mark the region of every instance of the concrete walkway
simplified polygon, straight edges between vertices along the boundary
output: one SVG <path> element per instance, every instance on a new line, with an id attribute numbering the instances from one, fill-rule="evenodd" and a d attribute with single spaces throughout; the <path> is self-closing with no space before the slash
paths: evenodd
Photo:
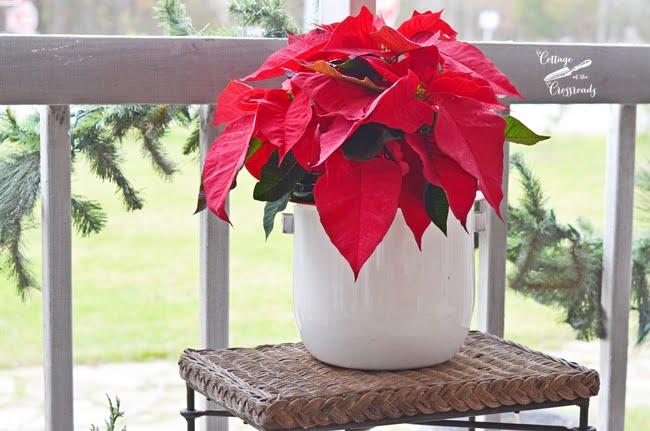
<path id="1" fill-rule="evenodd" d="M 129 431 L 185 430 L 185 423 L 178 412 L 184 405 L 185 398 L 184 384 L 178 376 L 176 364 L 171 360 L 142 363 L 116 363 L 97 365 L 83 365 L 75 367 L 75 431 L 87 431 L 92 423 L 102 427 L 108 413 L 106 394 L 120 397 L 125 415 L 125 422 Z M 41 367 L 27 367 L 0 371 L 0 431 L 41 431 L 43 427 L 43 375 Z M 650 346 L 642 349 L 631 348 L 630 353 L 627 404 L 633 406 L 647 405 L 650 409 Z M 553 354 L 597 369 L 599 353 L 598 343 L 588 343 L 573 341 Z M 231 430 L 253 430 L 238 420 L 231 419 Z"/>

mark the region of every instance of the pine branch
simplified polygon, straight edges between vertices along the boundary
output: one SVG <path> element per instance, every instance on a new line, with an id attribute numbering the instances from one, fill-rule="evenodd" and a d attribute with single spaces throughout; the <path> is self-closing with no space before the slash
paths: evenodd
<path id="1" fill-rule="evenodd" d="M 119 419 L 124 417 L 124 412 L 120 408 L 120 399 L 116 397 L 115 406 L 109 396 L 107 394 L 107 398 L 109 403 L 109 419 L 105 421 L 105 431 L 115 431 L 117 423 Z M 101 431 L 100 428 L 92 424 L 89 431 Z M 126 431 L 126 426 L 122 427 L 122 431 Z"/>
<path id="2" fill-rule="evenodd" d="M 122 198 L 127 210 L 131 211 L 142 209 L 144 202 L 139 193 L 131 184 L 122 172 L 120 165 L 123 161 L 114 142 L 109 141 L 103 138 L 98 138 L 86 144 L 81 149 L 88 161 L 92 172 L 101 179 L 107 181 L 114 183 L 122 194 Z"/>
<path id="3" fill-rule="evenodd" d="M 72 213 L 72 221 L 79 234 L 86 237 L 93 233 L 99 233 L 105 226 L 107 220 L 107 216 L 98 202 L 90 200 L 80 196 L 76 195 L 72 197 L 71 205 Z"/>
<path id="4" fill-rule="evenodd" d="M 632 297 L 633 309 L 637 311 L 638 317 L 637 344 L 643 343 L 647 338 L 650 333 L 650 287 L 648 283 L 647 275 L 650 268 L 650 239 L 646 238 L 635 241 L 635 247 L 634 245 L 632 276 Z"/>
<path id="5" fill-rule="evenodd" d="M 40 186 L 40 155 L 36 150 L 13 153 L 0 160 L 0 271 L 9 274 L 16 282 L 17 290 L 24 300 L 29 289 L 38 288 L 38 284 L 30 269 L 30 264 L 24 253 L 23 234 L 25 227 L 31 220 L 39 194 Z"/>
<path id="6" fill-rule="evenodd" d="M 200 125 L 199 121 L 194 121 L 194 124 L 189 136 L 186 140 L 182 151 L 183 155 L 189 155 L 194 154 L 199 152 L 200 148 Z"/>
<path id="7" fill-rule="evenodd" d="M 2 233 L 0 233 L 4 238 L 0 238 L 0 271 L 8 274 L 15 280 L 18 292 L 24 302 L 30 289 L 39 289 L 39 285 L 30 267 L 30 260 L 25 256 L 22 236 L 23 232 L 23 225 L 21 221 L 16 221 L 11 224 L 6 224 Z"/>
<path id="8" fill-rule="evenodd" d="M 32 114 L 22 123 L 20 123 L 13 112 L 10 108 L 6 108 L 4 112 L 0 112 L 0 144 L 7 142 L 17 144 L 24 149 L 40 149 L 39 117 L 38 113 Z"/>
<path id="9" fill-rule="evenodd" d="M 172 176 L 177 170 L 175 163 L 168 158 L 167 154 L 162 146 L 161 139 L 167 132 L 169 126 L 174 120 L 179 118 L 175 111 L 177 108 L 166 105 L 156 106 L 149 106 L 145 116 L 145 120 L 140 124 L 138 128 L 144 151 L 151 159 L 153 168 L 163 176 L 168 178 Z"/>
<path id="10" fill-rule="evenodd" d="M 129 132 L 134 132 L 141 142 L 144 153 L 151 159 L 154 170 L 164 177 L 171 177 L 177 170 L 176 165 L 167 155 L 162 145 L 161 140 L 168 132 L 171 125 L 176 124 L 186 126 L 193 118 L 190 114 L 187 107 L 176 105 L 125 105 L 107 108 L 102 123 L 110 135 L 110 139 L 123 140 Z"/>
<path id="11" fill-rule="evenodd" d="M 283 0 L 233 0 L 228 6 L 229 13 L 236 18 L 240 25 L 247 26 L 262 26 L 263 37 L 274 38 L 279 38 L 286 37 L 287 30 L 296 33 L 300 31 L 294 23 L 286 10 L 286 6 Z"/>
<path id="12" fill-rule="evenodd" d="M 650 225 L 650 165 L 646 164 L 637 168 L 637 172 L 635 176 L 635 203 L 636 207 L 639 211 L 637 213 L 637 220 L 646 225 Z"/>
<path id="13" fill-rule="evenodd" d="M 194 28 L 191 20 L 187 14 L 186 7 L 181 0 L 160 0 L 154 8 L 155 14 L 155 19 L 158 21 L 159 25 L 165 29 L 165 33 L 170 36 L 188 36 L 195 35 L 198 33 Z"/>

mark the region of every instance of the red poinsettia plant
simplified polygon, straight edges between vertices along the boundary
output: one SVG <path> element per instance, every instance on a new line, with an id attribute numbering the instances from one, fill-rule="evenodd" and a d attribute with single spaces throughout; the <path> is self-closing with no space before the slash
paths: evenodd
<path id="1" fill-rule="evenodd" d="M 243 79 L 233 80 L 218 98 L 214 124 L 228 124 L 209 150 L 202 175 L 203 193 L 208 207 L 220 218 L 229 222 L 225 207 L 227 197 L 243 165 L 257 180 L 253 198 L 267 202 L 264 220 L 268 237 L 276 213 L 283 210 L 289 200 L 314 203 L 328 237 L 349 263 L 355 276 L 387 233 L 399 208 L 419 247 L 424 232 L 432 222 L 445 233 L 449 209 L 464 226 L 478 190 L 498 214 L 502 197 L 503 149 L 507 126 L 511 140 L 529 144 L 541 139 L 512 117 L 505 118 L 497 112 L 505 108 L 498 96 L 522 97 L 512 83 L 474 45 L 456 40 L 456 33 L 441 17 L 441 12 L 416 13 L 395 30 L 364 7 L 359 14 L 336 24 L 322 25 L 306 34 L 289 34 L 288 46 L 271 55 L 259 69 Z M 287 76 L 280 88 L 253 88 L 245 82 Z"/>

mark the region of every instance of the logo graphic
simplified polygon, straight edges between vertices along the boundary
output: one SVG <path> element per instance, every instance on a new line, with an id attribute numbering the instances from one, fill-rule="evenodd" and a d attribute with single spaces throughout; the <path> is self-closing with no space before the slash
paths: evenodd
<path id="1" fill-rule="evenodd" d="M 549 51 L 536 50 L 541 65 L 551 65 L 560 68 L 548 73 L 544 79 L 551 95 L 557 95 L 568 98 L 580 94 L 586 94 L 593 98 L 596 96 L 597 91 L 593 84 L 589 83 L 589 76 L 584 70 L 593 64 L 589 58 L 574 66 L 574 58 L 570 57 L 564 57 L 550 54 Z"/>

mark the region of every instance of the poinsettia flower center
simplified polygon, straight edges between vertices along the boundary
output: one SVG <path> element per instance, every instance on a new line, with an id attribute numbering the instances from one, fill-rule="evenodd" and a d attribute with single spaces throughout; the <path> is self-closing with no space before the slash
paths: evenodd
<path id="1" fill-rule="evenodd" d="M 423 83 L 421 81 L 416 89 L 416 99 L 420 100 L 424 100 L 428 98 L 428 95 L 429 97 L 426 87 L 427 86 Z"/>

